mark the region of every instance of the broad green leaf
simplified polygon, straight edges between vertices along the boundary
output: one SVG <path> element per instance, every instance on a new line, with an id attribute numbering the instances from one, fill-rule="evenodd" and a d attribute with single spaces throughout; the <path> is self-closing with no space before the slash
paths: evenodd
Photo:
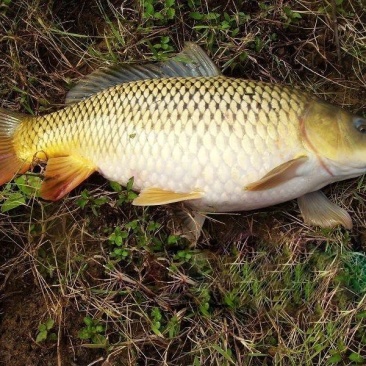
<path id="1" fill-rule="evenodd" d="M 25 199 L 24 195 L 20 192 L 13 192 L 15 193 L 11 193 L 7 199 L 2 203 L 1 208 L 1 212 L 4 213 L 16 208 L 22 205 L 25 205 Z"/>

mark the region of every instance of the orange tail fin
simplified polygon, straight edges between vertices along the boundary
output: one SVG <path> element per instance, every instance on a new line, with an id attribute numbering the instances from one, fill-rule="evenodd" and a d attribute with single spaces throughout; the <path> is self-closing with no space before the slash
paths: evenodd
<path id="1" fill-rule="evenodd" d="M 22 161 L 17 155 L 13 142 L 13 136 L 17 126 L 20 124 L 25 115 L 18 113 L 7 111 L 0 108 L 0 185 L 11 181 L 15 175 L 24 173 L 28 170 L 30 166 L 29 162 Z"/>

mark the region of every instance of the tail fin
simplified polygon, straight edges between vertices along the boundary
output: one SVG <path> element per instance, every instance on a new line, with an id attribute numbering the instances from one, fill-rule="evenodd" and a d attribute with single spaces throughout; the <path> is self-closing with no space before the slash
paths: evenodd
<path id="1" fill-rule="evenodd" d="M 21 174 L 27 171 L 30 165 L 29 162 L 23 161 L 17 156 L 13 141 L 13 136 L 17 126 L 21 123 L 22 119 L 26 117 L 26 115 L 5 110 L 0 107 L 0 185 L 8 182 L 12 180 L 16 174 Z"/>

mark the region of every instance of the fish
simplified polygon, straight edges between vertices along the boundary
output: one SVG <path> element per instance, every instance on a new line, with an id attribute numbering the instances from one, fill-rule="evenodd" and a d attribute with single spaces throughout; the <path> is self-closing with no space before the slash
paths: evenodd
<path id="1" fill-rule="evenodd" d="M 347 230 L 352 228 L 352 220 L 348 212 L 329 200 L 320 190 L 326 185 L 359 176 L 366 172 L 366 119 L 323 101 L 313 95 L 292 86 L 224 76 L 207 54 L 196 43 L 187 43 L 181 52 L 165 61 L 146 64 L 121 64 L 95 71 L 79 82 L 67 94 L 64 108 L 42 116 L 30 116 L 0 108 L 0 185 L 10 181 L 17 175 L 25 173 L 39 163 L 46 164 L 40 194 L 44 200 L 58 201 L 94 173 L 98 172 L 107 179 L 125 185 L 133 176 L 133 188 L 138 194 L 132 204 L 141 206 L 166 205 L 179 202 L 186 208 L 181 218 L 188 237 L 193 241 L 199 238 L 204 222 L 208 214 L 253 210 L 297 199 L 301 215 L 305 223 L 322 227 L 344 226 Z"/>

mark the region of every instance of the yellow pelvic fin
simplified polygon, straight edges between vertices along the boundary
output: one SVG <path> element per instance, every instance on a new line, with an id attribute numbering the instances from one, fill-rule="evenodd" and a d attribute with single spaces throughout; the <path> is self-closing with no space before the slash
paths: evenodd
<path id="1" fill-rule="evenodd" d="M 265 176 L 258 181 L 247 185 L 244 189 L 251 191 L 257 191 L 269 189 L 273 188 L 288 181 L 293 178 L 297 176 L 297 168 L 308 160 L 308 156 L 301 156 L 291 160 L 278 166 L 265 175 Z"/>
<path id="2" fill-rule="evenodd" d="M 14 145 L 14 133 L 17 127 L 26 116 L 22 114 L 4 110 L 5 109 L 0 108 L 0 185 L 1 185 L 13 179 L 16 174 L 20 174 L 25 173 L 29 169 L 31 162 L 20 159 L 17 155 L 16 149 Z"/>
<path id="3" fill-rule="evenodd" d="M 317 191 L 308 193 L 303 196 L 298 198 L 298 204 L 305 223 L 322 227 L 323 228 L 329 228 L 341 225 L 347 229 L 352 229 L 352 220 L 348 212 L 331 201 L 320 191 Z"/>
<path id="4" fill-rule="evenodd" d="M 86 179 L 97 169 L 87 160 L 77 156 L 64 156 L 62 157 L 53 157 L 48 160 L 44 180 L 42 184 L 40 194 L 43 199 L 55 201 L 61 198 Z"/>
<path id="5" fill-rule="evenodd" d="M 157 188 L 148 188 L 143 190 L 142 190 L 138 197 L 133 201 L 133 204 L 139 206 L 145 206 L 160 205 L 189 200 L 198 199 L 203 197 L 203 192 L 195 191 L 187 193 L 179 193 L 171 191 L 161 189 Z"/>

